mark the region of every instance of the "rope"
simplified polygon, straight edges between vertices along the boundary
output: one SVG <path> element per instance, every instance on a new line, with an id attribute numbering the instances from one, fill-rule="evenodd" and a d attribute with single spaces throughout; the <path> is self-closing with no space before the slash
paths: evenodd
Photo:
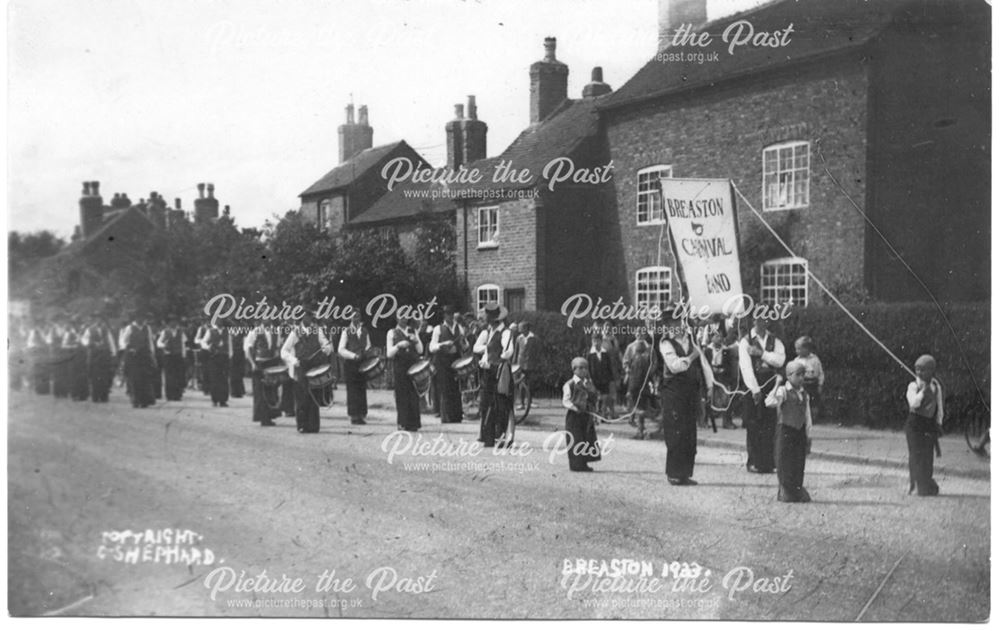
<path id="1" fill-rule="evenodd" d="M 859 613 L 854 622 L 859 622 L 870 606 L 881 591 L 888 580 L 900 564 L 905 556 L 905 554 L 898 559 L 883 579 L 880 584 Z"/>
<path id="2" fill-rule="evenodd" d="M 910 375 L 915 379 L 915 373 L 900 359 L 849 311 L 836 296 L 807 268 L 806 273 L 852 321 L 856 324 L 880 347 Z M 738 188 L 735 183 L 731 181 L 733 188 L 747 206 L 761 222 L 764 226 L 784 248 L 790 256 L 798 258 L 797 254 L 788 245 L 771 227 Z"/>
<path id="3" fill-rule="evenodd" d="M 874 231 L 890 251 L 922 288 L 937 309 L 956 343 L 959 350 L 959 354 L 970 376 L 979 397 L 989 414 L 990 408 L 980 387 L 974 371 L 967 358 L 966 353 L 962 350 L 961 341 L 948 317 L 932 292 L 879 229 L 870 219 L 850 195 L 835 176 L 829 170 L 825 157 L 817 143 L 817 151 L 823 163 L 824 171 L 854 208 Z"/>

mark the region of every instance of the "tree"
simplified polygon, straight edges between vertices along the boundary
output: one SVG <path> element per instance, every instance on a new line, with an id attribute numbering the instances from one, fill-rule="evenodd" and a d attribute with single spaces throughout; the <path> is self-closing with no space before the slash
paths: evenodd
<path id="1" fill-rule="evenodd" d="M 48 230 L 23 234 L 16 231 L 9 232 L 8 241 L 9 282 L 13 285 L 20 279 L 24 272 L 36 264 L 39 260 L 54 255 L 65 245 L 64 241 Z"/>

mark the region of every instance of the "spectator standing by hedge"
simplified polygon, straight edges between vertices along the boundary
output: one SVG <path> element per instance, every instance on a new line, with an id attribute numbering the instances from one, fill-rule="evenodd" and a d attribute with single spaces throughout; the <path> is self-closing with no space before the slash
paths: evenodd
<path id="1" fill-rule="evenodd" d="M 610 355 L 604 348 L 604 336 L 599 332 L 594 332 L 592 336 L 592 345 L 587 357 L 588 366 L 590 377 L 598 393 L 598 414 L 609 414 L 608 418 L 612 418 L 609 411 L 609 396 L 610 384 L 613 379 L 612 361 Z"/>
<path id="2" fill-rule="evenodd" d="M 915 363 L 916 380 L 908 385 L 906 396 L 909 412 L 905 427 L 909 455 L 910 493 L 916 488 L 919 496 L 933 496 L 938 494 L 939 488 L 933 477 L 934 449 L 943 424 L 943 389 L 939 381 L 934 377 L 936 370 L 936 361 L 931 355 L 922 355 Z"/>
<path id="3" fill-rule="evenodd" d="M 793 360 L 786 366 L 787 384 L 782 384 L 780 375 L 776 377 L 776 387 L 772 389 L 765 402 L 767 407 L 776 409 L 778 420 L 776 431 L 776 455 L 777 475 L 779 483 L 778 500 L 782 502 L 811 502 L 811 497 L 803 486 L 805 463 L 812 424 L 809 395 L 803 386 L 806 368 L 800 360 Z"/>
<path id="4" fill-rule="evenodd" d="M 748 458 L 746 466 L 747 470 L 754 473 L 772 473 L 774 469 L 774 436 L 776 421 L 776 411 L 765 407 L 765 398 L 775 386 L 776 371 L 781 370 L 786 358 L 784 345 L 768 328 L 768 320 L 755 317 L 752 330 L 739 342 L 739 361 L 741 377 L 751 394 L 744 399 L 743 414 L 743 424 L 747 432 L 747 444 Z"/>
<path id="5" fill-rule="evenodd" d="M 804 386 L 810 397 L 812 411 L 814 418 L 819 418 L 820 412 L 822 390 L 825 379 L 821 361 L 815 353 L 815 346 L 811 337 L 803 336 L 796 339 L 795 346 L 797 360 L 805 366 Z"/>

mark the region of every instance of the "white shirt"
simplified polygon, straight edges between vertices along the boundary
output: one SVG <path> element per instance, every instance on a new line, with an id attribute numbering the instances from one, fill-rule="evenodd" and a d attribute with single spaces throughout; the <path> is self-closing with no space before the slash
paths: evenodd
<path id="1" fill-rule="evenodd" d="M 302 331 L 301 327 L 296 327 L 289 335 L 282 346 L 280 353 L 282 359 L 288 367 L 289 374 L 292 379 L 295 379 L 295 369 L 300 363 L 295 353 L 295 346 L 298 342 Z M 321 328 L 317 330 L 318 338 L 321 352 L 328 355 L 334 351 L 332 347 Z"/>
<path id="2" fill-rule="evenodd" d="M 563 387 L 562 406 L 567 409 L 578 412 L 582 412 L 586 410 L 580 410 L 572 403 L 572 393 L 573 385 L 575 384 L 586 383 L 580 377 L 574 374 L 572 378 L 565 383 Z"/>
<path id="3" fill-rule="evenodd" d="M 130 341 L 133 330 L 137 330 L 144 327 L 147 330 L 149 342 L 149 350 L 151 354 L 155 356 L 154 339 L 151 328 L 147 325 L 141 327 L 137 323 L 133 322 L 122 329 L 119 339 L 118 347 L 122 349 L 126 349 Z"/>
<path id="4" fill-rule="evenodd" d="M 338 355 L 345 360 L 356 360 L 361 358 L 357 354 L 352 352 L 347 349 L 348 334 L 357 334 L 359 330 L 363 331 L 365 329 L 356 329 L 353 327 L 349 327 L 348 329 L 344 329 L 341 333 L 338 346 Z M 367 351 L 371 348 L 370 336 L 366 334 L 365 339 L 366 344 L 364 350 Z"/>
<path id="5" fill-rule="evenodd" d="M 465 330 L 456 322 L 451 325 L 444 323 L 434 327 L 429 347 L 430 353 L 439 353 L 443 348 L 440 339 L 442 328 L 446 328 L 452 333 L 452 338 L 450 346 L 458 352 L 460 345 L 460 338 L 465 337 Z"/>
<path id="6" fill-rule="evenodd" d="M 251 331 L 244 339 L 243 346 L 245 356 L 253 363 L 256 364 L 256 357 L 253 356 L 253 350 L 257 340 L 262 335 L 266 338 L 269 348 L 273 348 L 275 342 L 275 338 L 268 327 L 264 326 L 258 326 Z"/>
<path id="7" fill-rule="evenodd" d="M 765 400 L 765 406 L 771 408 L 778 408 L 783 404 L 787 397 L 790 390 L 794 390 L 794 388 L 790 383 L 786 382 L 779 386 L 774 388 L 768 395 Z M 805 397 L 806 403 L 805 413 L 806 421 L 805 427 L 808 436 L 811 434 L 812 421 L 811 412 L 811 402 L 807 394 L 804 389 L 798 389 L 799 396 Z"/>
<path id="8" fill-rule="evenodd" d="M 181 356 L 185 355 L 187 342 L 186 334 L 178 329 L 172 330 L 168 328 L 160 332 L 156 342 L 157 348 L 164 349 L 166 348 L 167 340 L 167 332 L 175 333 L 180 332 L 181 338 Z"/>
<path id="9" fill-rule="evenodd" d="M 213 350 L 210 343 L 210 338 L 213 331 L 218 332 L 225 336 L 226 348 L 226 354 L 230 357 L 232 357 L 232 338 L 228 331 L 220 327 L 207 327 L 200 340 L 200 345 L 203 350 L 209 351 Z"/>
<path id="10" fill-rule="evenodd" d="M 97 343 L 97 339 L 99 335 L 97 326 L 91 326 L 86 329 L 81 339 L 81 344 L 85 346 L 89 346 Z M 117 354 L 117 345 L 113 335 L 112 334 L 110 328 L 105 327 L 105 341 L 109 348 L 112 355 Z"/>
<path id="11" fill-rule="evenodd" d="M 387 339 L 387 357 L 393 359 L 400 349 L 396 345 L 403 341 L 409 341 L 411 346 L 418 355 L 423 353 L 423 345 L 415 331 L 412 335 L 399 335 L 397 340 L 397 335 L 400 329 L 397 327 L 388 332 Z"/>
<path id="12" fill-rule="evenodd" d="M 771 336 L 768 332 L 761 338 L 757 336 L 756 331 L 752 330 L 749 335 L 740 340 L 738 349 L 740 371 L 744 382 L 753 394 L 761 392 L 761 386 L 757 381 L 753 372 L 752 359 L 749 353 L 750 346 L 749 337 L 757 338 L 761 347 L 766 349 L 767 341 Z M 761 357 L 762 361 L 776 370 L 780 369 L 785 363 L 785 349 L 780 339 L 774 337 L 774 351 L 764 351 Z"/>
<path id="13" fill-rule="evenodd" d="M 692 362 L 690 355 L 693 349 L 698 351 L 697 355 L 707 389 L 714 385 L 714 374 L 704 355 L 690 340 L 689 336 L 685 335 L 682 339 L 673 338 L 685 352 L 685 356 L 678 356 L 673 346 L 666 337 L 660 341 L 659 349 L 665 366 L 671 373 L 679 374 L 688 370 Z"/>
<path id="14" fill-rule="evenodd" d="M 914 411 L 922 405 L 924 398 L 929 390 L 922 379 L 917 378 L 917 380 L 912 382 L 908 385 L 906 396 L 910 411 Z M 936 422 L 940 427 L 943 423 L 943 388 L 940 383 L 936 378 L 932 378 L 931 383 L 935 389 L 936 397 Z M 917 390 L 921 385 L 925 386 L 923 390 Z"/>
<path id="15" fill-rule="evenodd" d="M 501 344 L 502 350 L 500 356 L 501 360 L 509 361 L 513 357 L 514 349 L 511 343 L 511 333 L 509 329 L 487 328 L 480 333 L 474 346 L 474 353 L 483 355 L 479 363 L 481 368 L 489 368 L 489 364 L 487 350 L 488 346 L 494 335 L 499 332 L 501 336 Z"/>

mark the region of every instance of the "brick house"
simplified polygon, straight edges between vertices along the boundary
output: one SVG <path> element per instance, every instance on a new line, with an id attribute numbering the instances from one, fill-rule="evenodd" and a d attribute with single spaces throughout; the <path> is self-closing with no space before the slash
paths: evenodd
<path id="1" fill-rule="evenodd" d="M 614 168 L 620 262 L 614 267 L 614 295 L 630 296 L 634 302 L 666 302 L 681 295 L 666 239 L 660 242 L 658 177 L 730 178 L 771 225 L 787 237 L 797 259 L 773 248 L 749 248 L 748 239 L 775 240 L 761 231 L 758 219 L 740 202 L 739 214 L 745 283 L 760 299 L 816 303 L 826 298 L 804 272 L 808 268 L 838 295 L 862 289 L 871 297 L 883 301 L 927 300 L 927 296 L 876 234 L 877 227 L 940 300 L 961 301 L 989 299 L 990 89 L 990 8 L 979 0 L 778 1 L 704 25 L 704 2 L 661 2 L 661 51 L 620 88 L 598 104 Z M 722 34 L 741 19 L 758 32 L 780 33 L 794 24 L 781 47 L 739 46 L 731 52 Z M 705 48 L 670 41 L 679 24 L 698 22 L 713 41 Z"/>
<path id="2" fill-rule="evenodd" d="M 597 67 L 580 100 L 567 98 L 568 67 L 555 58 L 556 39 L 545 39 L 545 58 L 530 67 L 530 123 L 504 152 L 495 157 L 467 163 L 484 174 L 474 196 L 456 196 L 457 270 L 472 308 L 477 309 L 490 300 L 500 302 L 513 312 L 524 310 L 558 310 L 565 299 L 578 292 L 601 294 L 608 290 L 603 269 L 616 245 L 608 239 L 614 228 L 614 215 L 608 209 L 614 206 L 614 188 L 609 184 L 558 183 L 551 191 L 543 174 L 546 165 L 556 158 L 570 158 L 576 168 L 597 169 L 608 164 L 607 146 L 599 124 L 598 105 L 612 89 L 604 83 Z M 515 171 L 528 170 L 530 177 L 516 183 L 494 181 L 495 170 L 506 165 Z"/>

